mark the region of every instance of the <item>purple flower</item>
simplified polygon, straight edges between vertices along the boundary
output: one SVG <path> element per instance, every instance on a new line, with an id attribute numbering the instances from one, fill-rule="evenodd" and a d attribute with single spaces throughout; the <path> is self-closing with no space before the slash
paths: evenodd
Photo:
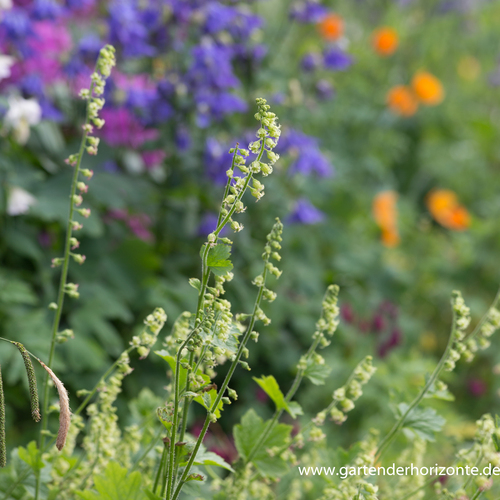
<path id="1" fill-rule="evenodd" d="M 316 84 L 316 90 L 318 99 L 325 101 L 329 100 L 335 95 L 334 89 L 332 85 L 329 81 L 324 79 L 320 79 Z"/>
<path id="2" fill-rule="evenodd" d="M 146 142 L 157 139 L 159 131 L 155 129 L 148 129 L 144 128 L 137 118 L 126 108 L 115 108 L 105 107 L 101 113 L 101 117 L 105 120 L 106 126 L 101 130 L 101 135 L 106 142 L 112 146 L 124 146 L 136 149 Z"/>
<path id="3" fill-rule="evenodd" d="M 2 17 L 0 25 L 1 38 L 7 38 L 7 40 L 15 44 L 24 54 L 27 50 L 26 41 L 32 33 L 32 24 L 27 14 L 23 9 L 15 8 L 8 11 L 2 12 Z"/>
<path id="4" fill-rule="evenodd" d="M 233 23 L 237 15 L 237 10 L 233 7 L 223 5 L 218 2 L 210 2 L 206 8 L 205 29 L 207 33 L 213 34 L 226 29 Z"/>
<path id="5" fill-rule="evenodd" d="M 351 66 L 353 62 L 353 57 L 343 52 L 339 47 L 332 46 L 324 50 L 323 57 L 324 64 L 326 68 L 335 71 L 343 71 L 347 69 Z"/>
<path id="6" fill-rule="evenodd" d="M 290 223 L 296 223 L 309 225 L 316 224 L 323 221 L 325 217 L 325 214 L 312 205 L 307 199 L 301 197 L 296 203 L 291 214 L 288 219 Z"/>
<path id="7" fill-rule="evenodd" d="M 215 183 L 223 185 L 227 180 L 226 171 L 231 167 L 231 156 L 228 152 L 229 148 L 222 144 L 216 139 L 210 136 L 206 141 L 204 157 L 206 170 L 208 175 Z"/>
<path id="8" fill-rule="evenodd" d="M 148 43 L 148 38 L 149 34 L 147 29 L 141 22 L 141 12 L 137 8 L 133 0 L 114 0 L 109 7 L 109 17 L 110 39 L 111 43 L 118 44 L 123 48 L 123 53 L 125 57 L 129 57 L 152 56 L 156 54 L 156 49 Z"/>
<path id="9" fill-rule="evenodd" d="M 93 33 L 89 33 L 80 39 L 78 46 L 78 51 L 83 58 L 94 61 L 98 57 L 99 52 L 103 45 L 103 42 L 100 37 Z"/>
<path id="10" fill-rule="evenodd" d="M 328 12 L 328 8 L 324 6 L 315 1 L 308 0 L 310 1 L 301 1 L 295 2 L 292 6 L 290 10 L 290 17 L 300 22 L 305 23 L 316 23 L 320 21 Z"/>
<path id="11" fill-rule="evenodd" d="M 177 147 L 180 152 L 184 152 L 190 149 L 191 145 L 191 137 L 189 132 L 186 128 L 182 128 L 177 129 L 175 133 L 175 142 Z"/>
<path id="12" fill-rule="evenodd" d="M 318 140 L 301 132 L 292 129 L 284 133 L 278 144 L 278 152 L 283 153 L 289 153 L 294 160 L 291 164 L 289 170 L 291 174 L 299 173 L 304 175 L 308 175 L 315 173 L 322 177 L 327 177 L 333 175 L 333 168 L 330 162 L 322 153 L 319 148 Z"/>
<path id="13" fill-rule="evenodd" d="M 193 48 L 192 51 L 193 62 L 186 76 L 188 82 L 192 88 L 205 87 L 211 87 L 219 89 L 225 89 L 238 86 L 239 82 L 233 72 L 231 61 L 232 54 L 230 48 L 219 46 L 210 42 L 205 42 Z"/>
<path id="14" fill-rule="evenodd" d="M 41 20 L 48 19 L 53 20 L 60 16 L 64 12 L 61 6 L 53 0 L 35 0 L 33 6 L 32 10 L 32 14 L 34 19 Z"/>
<path id="15" fill-rule="evenodd" d="M 304 55 L 301 61 L 301 66 L 304 71 L 310 72 L 314 71 L 318 69 L 322 66 L 323 60 L 321 54 L 316 52 L 309 52 Z"/>
<path id="16" fill-rule="evenodd" d="M 197 231 L 197 236 L 205 237 L 216 229 L 217 225 L 218 217 L 215 213 L 205 213 L 202 217 L 200 224 Z M 228 231 L 228 226 L 225 226 L 223 230 L 221 231 L 220 236 L 224 236 Z"/>

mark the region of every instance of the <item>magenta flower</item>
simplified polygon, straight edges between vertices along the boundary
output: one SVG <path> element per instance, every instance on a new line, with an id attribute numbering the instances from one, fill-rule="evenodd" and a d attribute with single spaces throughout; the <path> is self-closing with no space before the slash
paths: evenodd
<path id="1" fill-rule="evenodd" d="M 123 146 L 137 149 L 145 143 L 149 141 L 154 140 L 159 136 L 159 131 L 154 129 L 146 129 L 139 121 L 132 112 L 125 108 L 104 108 L 101 113 L 101 117 L 105 120 L 106 124 L 101 133 L 102 138 L 112 146 Z"/>

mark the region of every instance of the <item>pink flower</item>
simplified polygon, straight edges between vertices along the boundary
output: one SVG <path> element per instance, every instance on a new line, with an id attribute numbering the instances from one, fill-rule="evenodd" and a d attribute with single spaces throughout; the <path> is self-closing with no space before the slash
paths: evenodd
<path id="1" fill-rule="evenodd" d="M 136 149 L 143 145 L 146 142 L 156 139 L 159 135 L 159 131 L 155 129 L 147 129 L 141 125 L 137 118 L 126 108 L 110 109 L 112 108 L 104 108 L 100 115 L 104 119 L 106 123 L 105 127 L 101 130 L 101 135 L 108 144 L 112 146 L 124 146 Z"/>
<path id="2" fill-rule="evenodd" d="M 142 158 L 147 169 L 151 169 L 161 165 L 167 154 L 162 150 L 153 150 L 151 151 L 145 151 L 141 153 Z"/>

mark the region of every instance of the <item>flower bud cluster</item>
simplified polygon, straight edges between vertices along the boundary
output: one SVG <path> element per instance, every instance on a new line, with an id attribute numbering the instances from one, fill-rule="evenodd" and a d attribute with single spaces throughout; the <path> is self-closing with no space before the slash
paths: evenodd
<path id="1" fill-rule="evenodd" d="M 338 299 L 339 287 L 336 285 L 330 285 L 327 289 L 325 296 L 322 303 L 322 314 L 316 325 L 317 330 L 321 332 L 325 332 L 331 337 L 335 332 L 339 323 L 338 319 L 339 315 Z"/>
<path id="2" fill-rule="evenodd" d="M 265 177 L 271 174 L 273 170 L 273 166 L 280 157 L 272 151 L 276 147 L 281 131 L 275 114 L 269 111 L 270 107 L 264 99 L 258 98 L 256 101 L 258 110 L 254 117 L 262 124 L 257 132 L 257 140 L 251 143 L 248 149 L 239 148 L 239 144 L 229 150 L 233 155 L 232 167 L 227 171 L 228 186 L 221 210 L 221 216 L 225 218 L 230 214 L 244 212 L 246 208 L 241 200 L 243 194 L 247 187 L 258 202 L 264 195 L 264 185 L 253 176 L 260 173 Z M 243 225 L 229 217 L 227 221 L 235 232 L 243 230 Z M 249 165 L 245 164 L 251 152 L 257 156 Z M 234 172 L 235 167 L 242 173 L 244 177 L 236 176 Z M 267 163 L 262 161 L 265 152 L 267 156 Z"/>
<path id="3" fill-rule="evenodd" d="M 454 337 L 452 347 L 449 351 L 448 356 L 444 364 L 445 371 L 452 371 L 455 367 L 457 361 L 458 361 L 462 355 L 467 362 L 473 361 L 474 353 L 478 350 L 477 343 L 474 339 L 465 340 L 466 334 L 465 332 L 469 325 L 471 320 L 470 315 L 470 309 L 465 304 L 463 297 L 459 291 L 454 291 L 452 295 L 452 308 L 454 315 L 454 321 L 455 329 L 453 333 Z"/>
<path id="4" fill-rule="evenodd" d="M 492 307 L 487 314 L 486 319 L 480 328 L 476 338 L 479 349 L 485 349 L 489 347 L 491 343 L 489 339 L 500 327 L 500 311 L 496 307 Z"/>
<path id="5" fill-rule="evenodd" d="M 167 319 L 167 316 L 165 312 L 162 308 L 156 308 L 152 314 L 148 315 L 144 321 L 146 327 L 139 336 L 134 336 L 129 344 L 137 349 L 141 359 L 145 359 L 148 355 L 151 349 L 156 342 L 159 333 L 163 327 Z"/>
<path id="6" fill-rule="evenodd" d="M 334 391 L 333 396 L 333 406 L 330 412 L 330 416 L 333 421 L 338 424 L 342 424 L 347 418 L 346 413 L 352 410 L 355 406 L 354 402 L 362 395 L 362 388 L 370 379 L 377 369 L 372 364 L 372 356 L 367 356 L 358 364 L 346 385 Z"/>

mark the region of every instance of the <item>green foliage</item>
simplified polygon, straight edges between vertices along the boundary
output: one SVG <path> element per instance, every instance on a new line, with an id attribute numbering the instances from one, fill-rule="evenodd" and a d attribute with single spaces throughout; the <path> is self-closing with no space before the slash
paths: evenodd
<path id="1" fill-rule="evenodd" d="M 410 413 L 404 424 L 403 431 L 409 437 L 417 436 L 427 441 L 435 441 L 435 433 L 441 431 L 446 420 L 437 413 L 435 409 L 427 407 L 428 408 L 416 408 Z M 409 406 L 404 403 L 400 403 L 397 408 L 396 418 L 398 418 L 406 412 Z"/>
<path id="2" fill-rule="evenodd" d="M 292 428 L 292 426 L 282 424 L 278 424 L 269 435 L 251 461 L 264 477 L 279 477 L 287 473 L 288 469 L 286 461 L 281 456 L 271 456 L 267 450 L 274 448 L 281 448 L 287 445 Z M 266 423 L 252 408 L 242 418 L 241 423 L 235 426 L 233 432 L 236 447 L 240 456 L 244 459 L 248 459 L 250 454 L 264 430 Z"/>
<path id="3" fill-rule="evenodd" d="M 271 376 L 264 376 L 260 378 L 253 377 L 253 379 L 261 388 L 272 400 L 276 406 L 276 410 L 286 410 L 290 414 L 292 414 L 283 394 L 280 389 L 278 384 L 274 376 L 270 375 Z"/>
<path id="4" fill-rule="evenodd" d="M 128 468 L 121 467 L 117 462 L 109 462 L 105 470 L 102 475 L 96 475 L 94 479 L 95 491 L 77 491 L 78 497 L 84 500 L 143 500 L 149 498 L 143 491 L 141 487 L 141 476 L 140 472 L 135 472 L 129 473 Z"/>
<path id="5" fill-rule="evenodd" d="M 218 276 L 224 276 L 225 274 L 233 269 L 233 265 L 229 259 L 231 250 L 231 247 L 228 245 L 219 244 L 209 249 L 207 260 L 207 264 L 211 272 Z M 203 254 L 205 247 L 203 246 L 199 254 Z"/>

